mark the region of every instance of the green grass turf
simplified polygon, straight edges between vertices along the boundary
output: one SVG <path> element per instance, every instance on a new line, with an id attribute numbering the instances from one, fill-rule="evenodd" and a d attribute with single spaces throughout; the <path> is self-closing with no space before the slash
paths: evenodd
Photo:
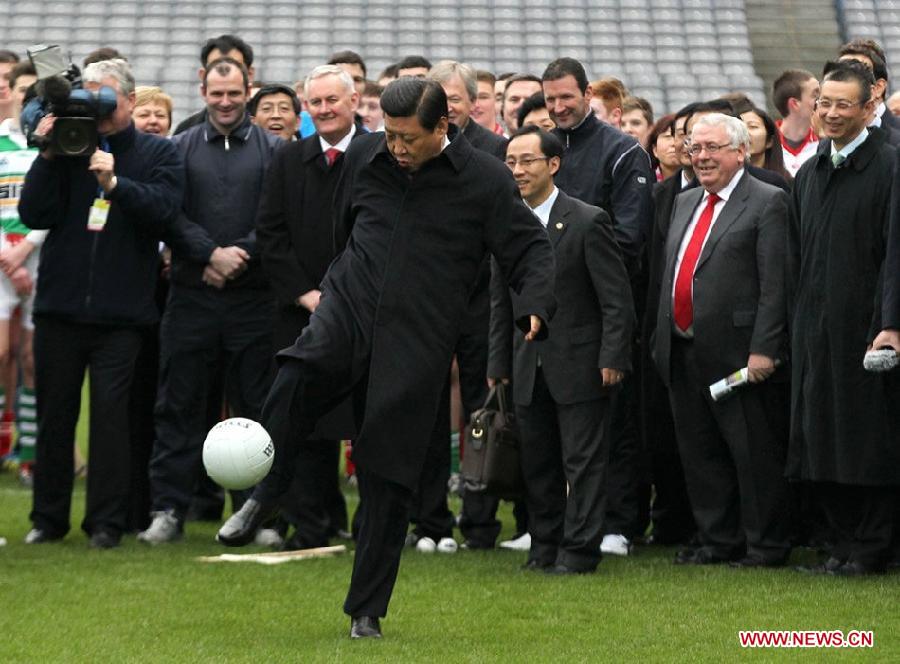
<path id="1" fill-rule="evenodd" d="M 216 524 L 188 524 L 184 542 L 150 549 L 128 536 L 119 550 L 91 551 L 78 526 L 83 511 L 84 482 L 78 482 L 73 505 L 73 530 L 63 542 L 36 546 L 21 544 L 28 526 L 29 495 L 8 472 L 0 477 L 0 533 L 10 540 L 0 552 L 0 662 L 237 662 L 450 661 L 454 662 L 721 661 L 785 659 L 811 661 L 852 658 L 883 661 L 900 661 L 900 575 L 856 580 L 810 577 L 791 570 L 743 571 L 720 567 L 686 568 L 671 565 L 672 549 L 645 548 L 629 559 L 605 559 L 596 575 L 558 578 L 518 570 L 525 554 L 504 551 L 460 552 L 454 556 L 405 553 L 382 641 L 351 642 L 347 637 L 348 620 L 340 611 L 353 560 L 350 554 L 332 559 L 293 562 L 278 566 L 197 562 L 195 557 L 224 551 L 213 540 Z M 740 629 L 872 629 L 877 647 L 865 651 L 773 650 L 743 651 L 736 636 Z M 503 507 L 503 521 L 512 522 L 508 508 Z M 352 508 L 356 494 L 348 491 Z M 794 560 L 810 557 L 803 551 Z"/>

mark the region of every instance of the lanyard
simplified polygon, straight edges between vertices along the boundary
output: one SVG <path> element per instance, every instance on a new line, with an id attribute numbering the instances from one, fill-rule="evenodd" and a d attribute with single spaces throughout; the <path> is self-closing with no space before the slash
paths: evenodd
<path id="1" fill-rule="evenodd" d="M 106 137 L 101 137 L 99 142 L 99 146 L 102 151 L 107 152 L 111 152 L 109 144 Z M 105 193 L 100 185 L 98 183 L 97 192 L 97 197 L 102 200 L 105 196 Z"/>

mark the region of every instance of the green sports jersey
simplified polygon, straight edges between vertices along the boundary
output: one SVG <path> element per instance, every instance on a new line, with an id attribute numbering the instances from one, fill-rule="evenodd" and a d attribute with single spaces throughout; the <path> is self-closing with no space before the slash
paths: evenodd
<path id="1" fill-rule="evenodd" d="M 26 234 L 31 230 L 21 222 L 18 211 L 18 203 L 25 177 L 38 153 L 37 148 L 28 148 L 22 135 L 12 128 L 8 121 L 0 125 L 0 227 L 4 233 Z"/>

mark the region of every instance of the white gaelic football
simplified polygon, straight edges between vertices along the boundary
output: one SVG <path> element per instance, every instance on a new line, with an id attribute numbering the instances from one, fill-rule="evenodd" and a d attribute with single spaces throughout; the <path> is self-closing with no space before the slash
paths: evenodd
<path id="1" fill-rule="evenodd" d="M 209 431 L 203 447 L 203 461 L 207 474 L 222 487 L 228 489 L 247 489 L 259 483 L 268 473 L 272 465 L 274 457 L 274 446 L 270 436 L 258 422 L 244 418 L 230 418 L 218 423 Z"/>

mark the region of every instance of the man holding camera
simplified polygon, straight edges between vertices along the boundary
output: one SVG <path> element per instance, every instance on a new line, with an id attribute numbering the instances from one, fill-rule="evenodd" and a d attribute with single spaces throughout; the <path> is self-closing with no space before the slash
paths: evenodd
<path id="1" fill-rule="evenodd" d="M 126 526 L 129 490 L 129 394 L 134 362 L 140 347 L 140 327 L 154 323 L 158 315 L 153 298 L 156 283 L 159 239 L 178 211 L 183 193 L 184 169 L 174 145 L 159 137 L 137 132 L 132 123 L 135 82 L 127 63 L 121 59 L 90 64 L 84 71 L 85 88 L 95 92 L 105 85 L 116 92 L 117 105 L 110 115 L 96 119 L 101 146 L 89 156 L 61 156 L 53 146 L 52 130 L 56 119 L 50 114 L 39 123 L 35 134 L 52 138 L 28 171 L 19 205 L 21 219 L 29 228 L 50 230 L 43 247 L 34 315 L 36 379 L 40 409 L 31 529 L 25 543 L 34 544 L 61 539 L 68 532 L 73 475 L 72 449 L 85 369 L 90 368 L 90 465 L 93 481 L 88 484 L 86 513 L 82 526 L 96 548 L 116 547 Z"/>

